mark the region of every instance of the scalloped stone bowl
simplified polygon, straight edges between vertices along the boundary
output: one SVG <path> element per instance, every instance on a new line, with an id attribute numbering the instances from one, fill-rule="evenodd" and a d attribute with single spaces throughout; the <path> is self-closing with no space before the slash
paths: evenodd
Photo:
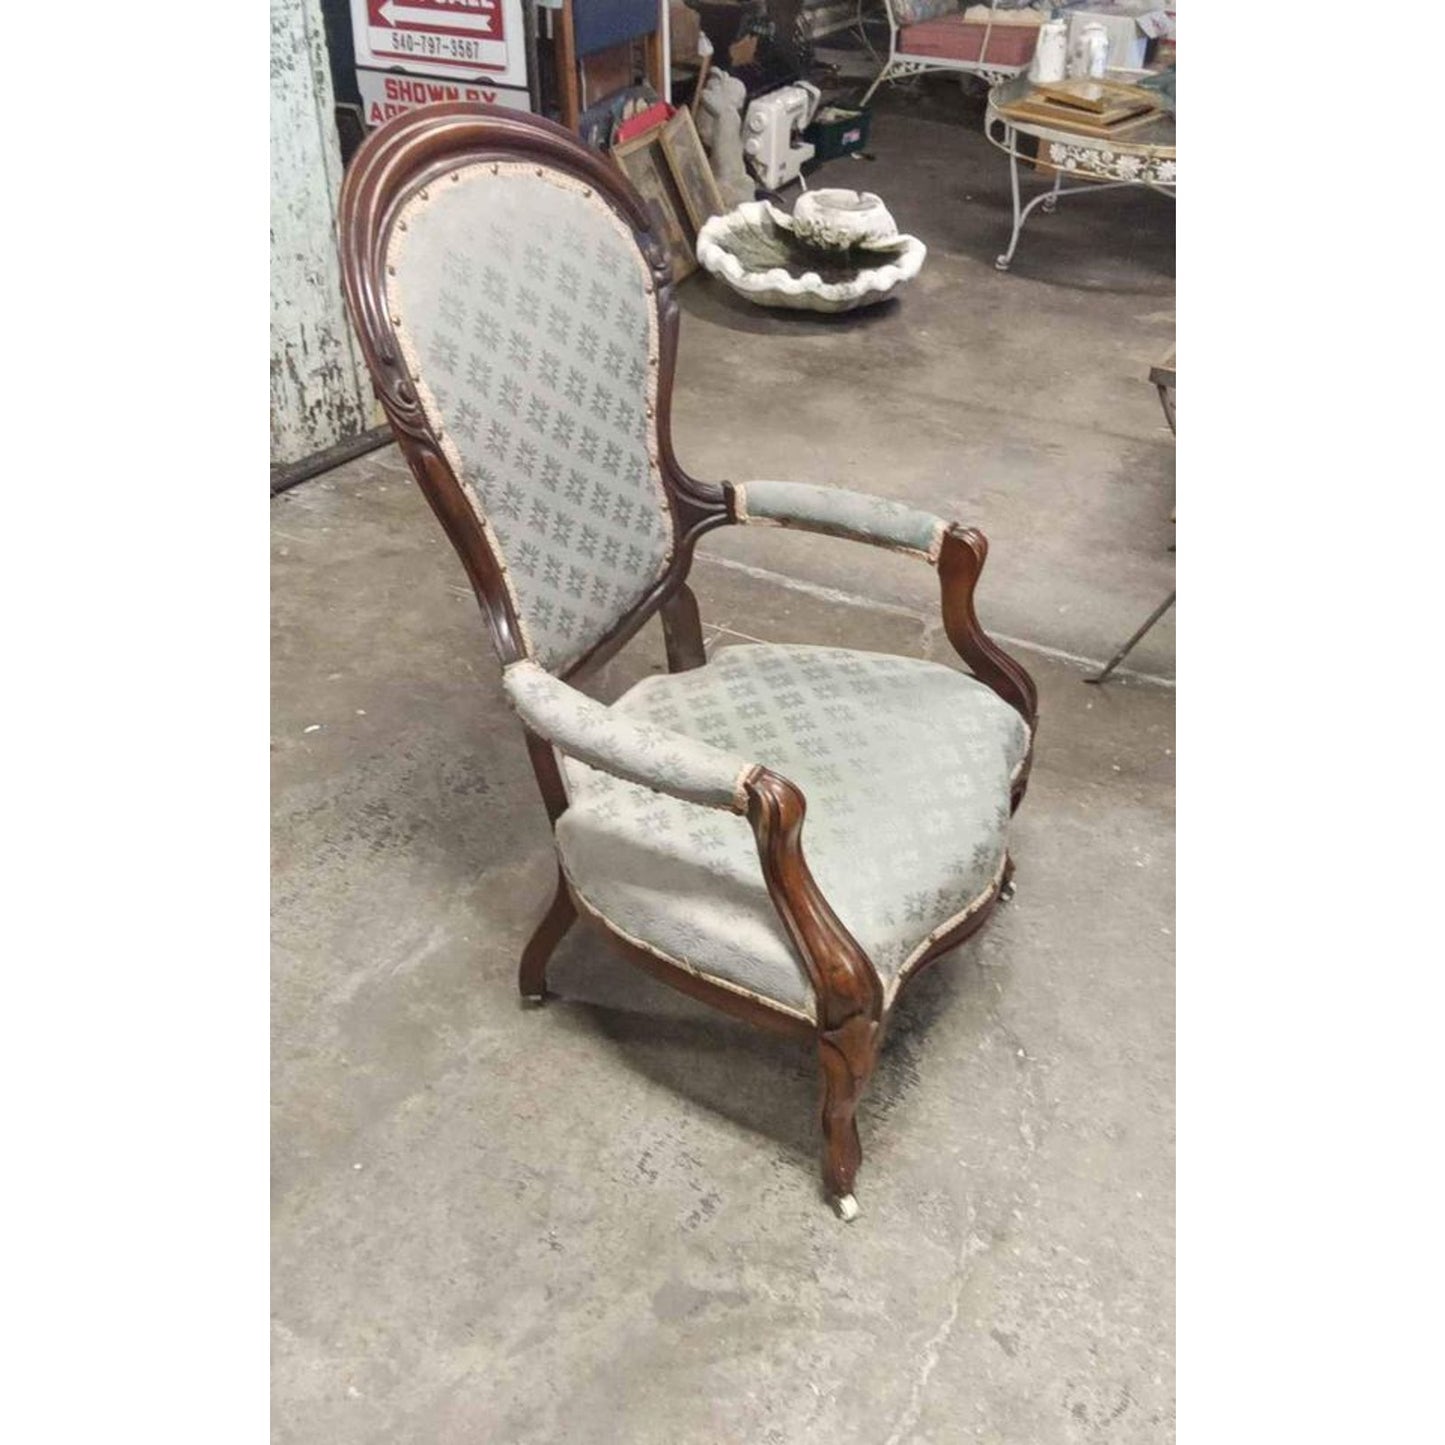
<path id="1" fill-rule="evenodd" d="M 821 188 L 802 192 L 795 202 L 791 219 L 794 233 L 807 243 L 826 249 L 845 249 L 852 246 L 893 237 L 898 234 L 896 223 L 877 195 L 833 188 Z"/>
<path id="2" fill-rule="evenodd" d="M 698 235 L 697 252 L 700 264 L 749 300 L 761 306 L 839 312 L 881 303 L 920 272 L 927 248 L 915 237 L 898 234 L 878 198 L 834 191 L 859 204 L 841 208 L 825 204 L 804 213 L 801 227 L 785 212 L 766 201 L 747 202 L 722 215 L 709 218 Z M 854 214 L 853 231 L 861 224 L 869 232 L 853 244 L 818 245 L 812 238 L 824 233 L 834 240 L 841 238 L 839 215 Z M 877 212 L 887 219 L 887 234 L 881 233 Z"/>

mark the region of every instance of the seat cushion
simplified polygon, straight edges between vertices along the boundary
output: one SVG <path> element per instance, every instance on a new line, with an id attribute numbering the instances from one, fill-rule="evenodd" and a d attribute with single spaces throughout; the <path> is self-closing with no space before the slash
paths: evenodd
<path id="1" fill-rule="evenodd" d="M 813 875 L 838 916 L 874 962 L 890 991 L 933 935 L 989 892 L 1003 864 L 1011 780 L 1027 754 L 1028 729 L 1017 713 L 982 684 L 948 667 L 915 659 L 823 647 L 759 644 L 728 647 L 701 669 L 646 678 L 613 705 L 618 711 L 743 754 L 794 781 L 808 799 L 802 844 Z M 815 1015 L 812 988 L 768 894 L 747 819 L 667 797 L 568 759 L 566 770 L 572 801 L 555 830 L 563 866 L 582 900 L 612 926 L 651 951 L 706 977 L 809 1019 Z"/>
<path id="2" fill-rule="evenodd" d="M 995 23 L 991 26 L 967 19 L 961 14 L 951 14 L 904 25 L 900 28 L 897 45 L 899 55 L 928 57 L 942 60 L 971 61 L 985 60 L 995 65 L 1022 66 L 1031 60 L 1037 44 L 1038 30 L 1036 25 Z"/>

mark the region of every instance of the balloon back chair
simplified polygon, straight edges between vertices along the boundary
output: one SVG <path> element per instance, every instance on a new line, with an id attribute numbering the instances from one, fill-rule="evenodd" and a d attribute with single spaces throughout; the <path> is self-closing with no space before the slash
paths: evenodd
<path id="1" fill-rule="evenodd" d="M 854 1114 L 902 988 L 982 924 L 1012 884 L 1005 829 L 1026 788 L 1037 710 L 1033 680 L 981 630 L 972 600 L 987 550 L 983 534 L 914 509 L 845 490 L 777 481 L 704 483 L 686 475 L 674 456 L 669 423 L 679 318 L 666 253 L 643 200 L 611 163 L 551 122 L 489 107 L 451 102 L 399 115 L 369 136 L 351 163 L 341 194 L 340 237 L 346 298 L 380 399 L 413 474 L 464 563 L 502 663 L 505 692 L 521 721 L 560 862 L 556 898 L 521 956 L 521 995 L 543 1001 L 548 957 L 579 914 L 621 955 L 673 986 L 735 1017 L 815 1045 L 821 1072 L 824 1183 L 841 1216 L 852 1218 L 861 1152 Z M 697 538 L 725 525 L 781 525 L 855 540 L 913 556 L 939 573 L 944 629 L 969 673 L 923 660 L 833 648 L 759 643 L 725 648 L 709 663 L 688 575 Z M 668 669 L 605 706 L 576 689 L 571 679 L 621 647 L 653 614 L 661 614 Z"/>

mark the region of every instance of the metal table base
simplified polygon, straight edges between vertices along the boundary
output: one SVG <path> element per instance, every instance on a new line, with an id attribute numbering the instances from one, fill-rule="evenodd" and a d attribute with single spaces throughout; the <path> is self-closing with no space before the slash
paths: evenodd
<path id="1" fill-rule="evenodd" d="M 1013 127 L 995 119 L 1002 129 L 1002 138 L 995 138 L 990 130 L 989 138 L 1009 156 L 1013 223 L 1008 248 L 995 259 L 995 267 L 1003 272 L 1009 269 L 1025 222 L 1035 208 L 1041 206 L 1046 214 L 1053 211 L 1060 196 L 1133 187 L 1151 190 L 1174 200 L 1176 188 L 1152 180 L 1140 179 L 1090 180 L 1080 184 L 1064 186 L 1062 182 L 1067 170 L 1057 166 L 1052 186 L 1026 203 L 1022 202 L 1019 170 L 1021 161 L 1035 165 L 1040 163 L 1045 145 L 1041 143 L 1039 157 L 1023 155 L 1018 148 L 1018 132 Z"/>

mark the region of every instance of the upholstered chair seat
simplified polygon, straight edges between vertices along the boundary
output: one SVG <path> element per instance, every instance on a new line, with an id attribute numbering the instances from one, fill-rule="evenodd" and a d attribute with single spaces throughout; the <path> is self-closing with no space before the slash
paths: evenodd
<path id="1" fill-rule="evenodd" d="M 1029 730 L 1017 712 L 986 687 L 952 668 L 910 658 L 815 646 L 739 645 L 723 649 L 704 669 L 646 678 L 612 706 L 616 712 L 723 748 L 789 777 L 810 802 L 806 841 L 810 869 L 841 921 L 877 966 L 889 997 L 935 936 L 989 899 L 1003 869 L 1011 786 L 1028 752 Z M 816 1017 L 813 990 L 767 892 L 752 831 L 744 818 L 665 795 L 569 758 L 566 769 L 571 801 L 555 833 L 562 863 L 578 899 L 609 925 L 680 967 L 810 1019 Z"/>

